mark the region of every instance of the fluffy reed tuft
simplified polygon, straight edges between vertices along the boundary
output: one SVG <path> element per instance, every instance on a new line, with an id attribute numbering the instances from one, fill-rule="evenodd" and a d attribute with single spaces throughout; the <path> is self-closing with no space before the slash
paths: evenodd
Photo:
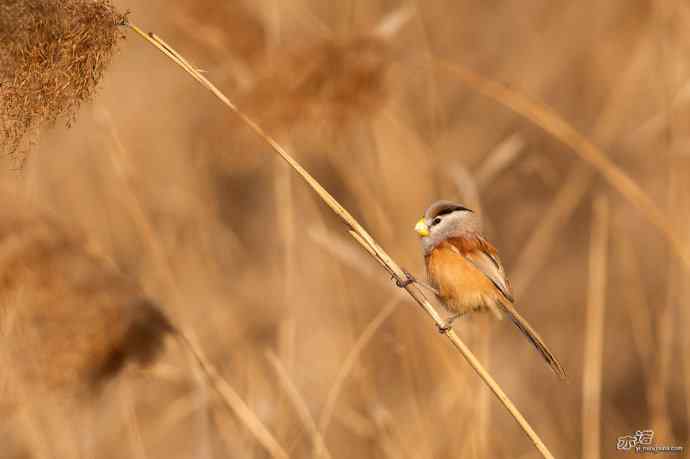
<path id="1" fill-rule="evenodd" d="M 4 0 L 0 6 L 0 112 L 0 154 L 11 156 L 19 163 L 23 162 L 29 148 L 35 141 L 42 125 L 54 123 L 61 118 L 70 125 L 80 104 L 92 97 L 121 35 L 116 24 L 123 22 L 123 16 L 114 9 L 109 0 Z"/>
<path id="2" fill-rule="evenodd" d="M 239 102 L 241 106 L 250 107 L 250 112 L 258 114 L 266 127 L 288 126 L 295 120 L 295 113 L 299 113 L 301 122 L 326 118 L 336 125 L 352 118 L 361 117 L 381 107 L 386 97 L 385 78 L 393 57 L 389 44 L 382 38 L 372 35 L 362 35 L 343 41 L 325 41 L 309 47 L 296 49 L 282 57 L 274 72 L 259 78 L 255 88 Z"/>
<path id="3" fill-rule="evenodd" d="M 0 209 L 0 304 L 4 304 L 1 337 L 3 350 L 15 369 L 17 382 L 25 386 L 51 392 L 86 393 L 96 390 L 113 377 L 129 362 L 150 364 L 163 348 L 165 336 L 174 330 L 167 318 L 142 292 L 137 285 L 118 272 L 109 262 L 90 252 L 82 241 L 58 222 L 39 213 L 23 203 L 3 205 Z M 16 200 L 9 193 L 2 195 L 2 202 L 12 203 Z"/>

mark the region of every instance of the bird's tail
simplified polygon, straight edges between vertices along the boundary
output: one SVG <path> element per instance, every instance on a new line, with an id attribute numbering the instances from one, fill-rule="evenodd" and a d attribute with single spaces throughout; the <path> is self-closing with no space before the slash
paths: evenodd
<path id="1" fill-rule="evenodd" d="M 500 308 L 508 315 L 510 319 L 531 342 L 542 355 L 553 371 L 560 379 L 565 380 L 566 374 L 564 369 L 556 357 L 549 349 L 538 334 L 529 324 L 516 310 L 512 304 L 507 301 L 498 301 Z"/>

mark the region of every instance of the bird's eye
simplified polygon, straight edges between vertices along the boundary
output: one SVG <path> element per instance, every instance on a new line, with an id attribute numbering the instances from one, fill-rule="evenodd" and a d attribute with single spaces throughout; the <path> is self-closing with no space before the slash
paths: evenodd
<path id="1" fill-rule="evenodd" d="M 437 217 L 432 220 L 432 225 L 436 225 L 440 223 L 441 222 L 441 218 L 439 217 Z"/>

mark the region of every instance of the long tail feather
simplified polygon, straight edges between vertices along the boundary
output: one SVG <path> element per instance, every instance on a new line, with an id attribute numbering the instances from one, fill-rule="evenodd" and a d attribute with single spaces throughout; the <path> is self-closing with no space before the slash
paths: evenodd
<path id="1" fill-rule="evenodd" d="M 498 301 L 499 306 L 504 310 L 511 320 L 517 327 L 532 343 L 542 355 L 553 371 L 560 379 L 565 380 L 566 378 L 566 374 L 564 369 L 558 360 L 545 344 L 539 335 L 519 313 L 515 310 L 514 306 L 507 301 Z"/>

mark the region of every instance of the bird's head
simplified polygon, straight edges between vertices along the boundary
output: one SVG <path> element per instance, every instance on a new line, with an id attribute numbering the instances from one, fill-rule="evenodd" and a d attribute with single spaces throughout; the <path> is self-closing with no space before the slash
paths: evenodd
<path id="1" fill-rule="evenodd" d="M 467 233 L 481 231 L 480 219 L 478 215 L 471 210 L 459 204 L 449 201 L 442 200 L 434 203 L 426 210 L 424 217 L 417 222 L 414 229 L 420 237 L 426 255 L 435 247 L 443 241 L 452 237 L 461 237 Z"/>

